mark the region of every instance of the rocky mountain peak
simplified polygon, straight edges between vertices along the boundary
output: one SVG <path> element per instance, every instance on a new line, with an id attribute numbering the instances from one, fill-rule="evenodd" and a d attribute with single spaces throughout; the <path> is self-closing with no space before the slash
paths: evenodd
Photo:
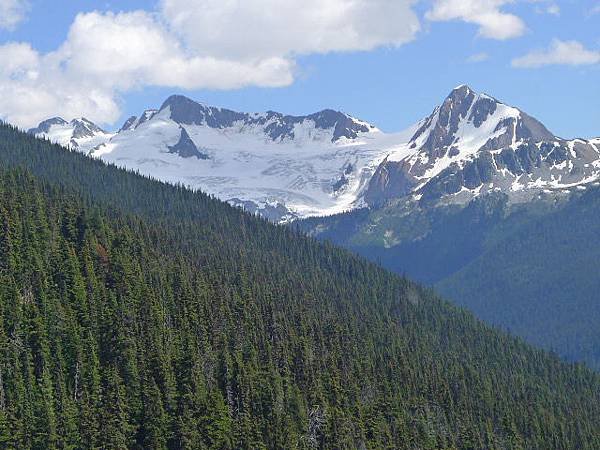
<path id="1" fill-rule="evenodd" d="M 205 125 L 211 128 L 217 128 L 219 129 L 231 127 L 237 121 L 247 119 L 250 115 L 226 109 L 206 106 L 181 95 L 172 95 L 163 103 L 159 111 L 163 111 L 169 107 L 170 113 L 170 118 L 175 122 L 181 125 Z"/>
<path id="2" fill-rule="evenodd" d="M 421 121 L 408 145 L 382 162 L 372 179 L 365 194 L 365 200 L 372 205 L 403 196 L 412 195 L 422 200 L 465 203 L 479 194 L 498 191 L 507 192 L 513 200 L 525 200 L 541 190 L 562 190 L 597 177 L 591 163 L 598 160 L 599 151 L 589 142 L 570 142 L 557 138 L 542 123 L 518 109 L 507 105 L 486 94 L 479 94 L 466 85 L 461 85 L 453 90 L 428 118 Z"/>
<path id="3" fill-rule="evenodd" d="M 148 109 L 143 112 L 140 116 L 132 116 L 127 119 L 119 130 L 118 132 L 126 131 L 135 129 L 144 123 L 150 120 L 157 114 L 158 110 L 154 109 Z"/>
<path id="4" fill-rule="evenodd" d="M 86 153 L 90 151 L 96 146 L 103 143 L 110 138 L 113 134 L 107 132 L 91 121 L 83 117 L 74 119 L 69 122 L 59 117 L 55 117 L 50 119 L 43 121 L 36 127 L 29 130 L 28 133 L 48 139 L 53 142 Z"/>
<path id="5" fill-rule="evenodd" d="M 329 129 L 333 128 L 333 132 L 332 141 L 336 141 L 343 137 L 350 139 L 354 139 L 358 137 L 359 133 L 366 133 L 375 130 L 375 127 L 359 121 L 344 113 L 330 109 L 326 109 L 317 113 L 307 116 L 307 119 L 314 121 L 316 128 L 323 129 Z"/>
<path id="6" fill-rule="evenodd" d="M 72 138 L 77 139 L 88 137 L 93 137 L 98 134 L 105 134 L 106 132 L 101 128 L 94 123 L 87 119 L 83 117 L 81 118 L 74 119 L 69 123 L 73 128 Z"/>
<path id="7" fill-rule="evenodd" d="M 293 140 L 296 136 L 295 131 L 296 127 L 306 123 L 318 130 L 332 130 L 331 142 L 335 142 L 344 137 L 348 139 L 355 139 L 359 134 L 375 130 L 375 127 L 355 119 L 344 113 L 330 109 L 326 109 L 313 114 L 302 116 L 285 115 L 278 112 L 272 111 L 251 114 L 238 112 L 223 108 L 218 108 L 204 105 L 181 95 L 172 95 L 161 106 L 160 111 L 170 109 L 170 119 L 181 125 L 201 125 L 219 129 L 231 128 L 237 123 L 245 126 L 262 128 L 265 134 L 273 141 Z"/>
<path id="8" fill-rule="evenodd" d="M 477 93 L 471 89 L 468 85 L 460 85 L 452 90 L 448 95 L 444 101 L 442 105 L 451 107 L 454 106 L 464 104 L 470 105 L 477 95 Z"/>
<path id="9" fill-rule="evenodd" d="M 119 132 L 126 131 L 131 129 L 135 127 L 136 122 L 138 118 L 134 115 L 135 116 L 130 116 L 123 124 L 119 130 Z"/>

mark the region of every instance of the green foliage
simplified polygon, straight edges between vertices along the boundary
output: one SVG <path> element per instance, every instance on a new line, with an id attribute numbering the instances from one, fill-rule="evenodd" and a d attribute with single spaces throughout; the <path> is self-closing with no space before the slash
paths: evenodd
<path id="1" fill-rule="evenodd" d="M 152 448 L 185 449 L 208 448 L 294 448 L 497 449 L 600 448 L 600 377 L 582 366 L 569 364 L 477 322 L 471 315 L 439 300 L 433 293 L 331 245 L 320 244 L 285 227 L 274 226 L 199 193 L 154 182 L 33 139 L 7 127 L 0 127 L 0 225 L 0 436 L 3 448 Z"/>

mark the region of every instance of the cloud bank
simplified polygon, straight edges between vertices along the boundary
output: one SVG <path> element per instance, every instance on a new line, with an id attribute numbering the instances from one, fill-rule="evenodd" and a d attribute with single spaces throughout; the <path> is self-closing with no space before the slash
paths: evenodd
<path id="1" fill-rule="evenodd" d="M 83 115 L 99 123 L 112 124 L 121 116 L 120 100 L 125 93 L 151 86 L 190 90 L 205 89 L 235 89 L 249 86 L 264 87 L 283 87 L 294 83 L 297 71 L 297 58 L 303 55 L 364 51 L 382 47 L 398 47 L 416 38 L 421 28 L 420 21 L 413 8 L 419 0 L 260 0 L 159 0 L 155 11 L 99 12 L 79 13 L 71 24 L 65 41 L 51 52 L 41 53 L 25 42 L 10 42 L 0 45 L 0 118 L 23 127 L 29 127 L 50 116 L 60 115 L 68 119 Z M 480 36 L 488 39 L 505 40 L 522 36 L 527 30 L 525 23 L 508 9 L 516 0 L 432 0 L 424 18 L 430 21 L 461 21 L 476 25 Z M 556 40 L 547 50 L 534 52 L 512 61 L 514 67 L 539 67 L 551 64 L 581 65 L 598 63 L 599 54 L 577 42 Z M 23 20 L 28 10 L 27 0 L 0 0 L 0 28 L 12 30 Z M 525 0 L 548 6 L 548 13 L 559 13 L 551 0 Z M 468 62 L 483 62 L 489 57 L 483 51 L 468 58 Z"/>
<path id="2" fill-rule="evenodd" d="M 118 13 L 92 12 L 78 15 L 71 26 L 65 42 L 53 52 L 39 53 L 28 44 L 12 42 L 0 46 L 0 114 L 3 119 L 24 127 L 31 126 L 50 116 L 59 114 L 67 118 L 83 115 L 101 123 L 113 123 L 120 117 L 119 98 L 123 93 L 148 86 L 157 86 L 187 89 L 233 89 L 247 86 L 274 87 L 287 86 L 294 81 L 297 55 L 347 51 L 365 51 L 384 46 L 399 46 L 414 39 L 420 28 L 418 17 L 412 10 L 413 0 L 304 0 L 300 9 L 297 0 L 162 0 L 158 12 L 139 11 Z"/>

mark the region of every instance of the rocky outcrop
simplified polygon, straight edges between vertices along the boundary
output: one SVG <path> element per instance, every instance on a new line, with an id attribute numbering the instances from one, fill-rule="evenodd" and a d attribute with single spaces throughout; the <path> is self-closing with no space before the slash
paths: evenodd
<path id="1" fill-rule="evenodd" d="M 174 145 L 169 147 L 169 153 L 173 153 L 178 155 L 183 158 L 190 158 L 195 157 L 199 159 L 209 159 L 209 156 L 199 150 L 192 140 L 189 135 L 183 127 L 180 127 L 181 132 L 179 141 Z"/>

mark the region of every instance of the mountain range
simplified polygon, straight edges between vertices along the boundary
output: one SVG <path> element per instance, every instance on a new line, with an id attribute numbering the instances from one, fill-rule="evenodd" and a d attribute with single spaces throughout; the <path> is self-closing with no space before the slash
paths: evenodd
<path id="1" fill-rule="evenodd" d="M 597 183 L 600 177 L 600 140 L 560 139 L 534 118 L 485 94 L 478 94 L 465 84 L 458 87 L 427 117 L 401 133 L 384 133 L 375 126 L 341 112 L 328 110 L 305 116 L 291 116 L 271 111 L 264 113 L 244 113 L 204 105 L 179 95 L 171 96 L 157 109 L 151 109 L 128 119 L 117 132 L 107 132 L 84 118 L 68 122 L 60 118 L 46 120 L 28 132 L 115 164 L 163 180 L 197 188 L 276 221 L 335 214 L 364 207 L 373 207 L 401 197 L 417 202 L 466 204 L 478 195 L 500 191 L 509 195 L 511 202 L 522 203 L 542 195 L 559 195 Z"/>

